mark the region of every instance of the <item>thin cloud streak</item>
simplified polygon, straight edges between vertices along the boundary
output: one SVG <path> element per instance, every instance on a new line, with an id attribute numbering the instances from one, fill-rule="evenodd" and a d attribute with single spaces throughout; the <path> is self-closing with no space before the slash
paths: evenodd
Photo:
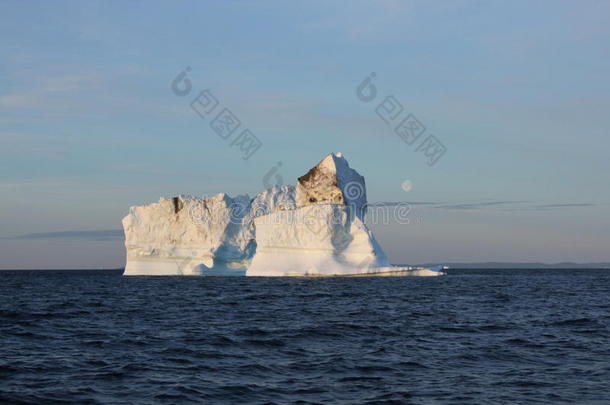
<path id="1" fill-rule="evenodd" d="M 463 210 L 480 209 L 497 206 L 503 205 L 516 204 L 523 204 L 529 201 L 486 201 L 488 202 L 468 203 L 463 203 L 446 205 L 436 206 L 435 208 L 441 209 L 458 210 Z"/>
<path id="2" fill-rule="evenodd" d="M 514 205 L 521 205 L 521 207 L 515 208 L 505 208 L 513 211 L 532 210 L 563 209 L 585 207 L 593 207 L 598 205 L 593 203 L 563 203 L 535 204 L 526 206 L 522 206 L 532 202 L 523 200 L 509 200 L 505 201 L 487 201 L 471 203 L 449 203 L 441 202 L 414 202 L 410 201 L 388 202 L 376 202 L 367 204 L 370 207 L 391 207 L 400 205 L 423 206 L 428 206 L 436 209 L 451 210 L 477 210 Z"/>
<path id="3" fill-rule="evenodd" d="M 559 203 L 555 204 L 541 204 L 517 209 L 517 208 L 511 210 L 528 211 L 548 211 L 552 210 L 554 211 L 563 209 L 580 208 L 595 207 L 599 204 L 587 203 Z"/>
<path id="4" fill-rule="evenodd" d="M 367 206 L 370 207 L 390 207 L 402 205 L 425 206 L 435 206 L 440 204 L 444 204 L 446 203 L 436 202 L 421 202 L 403 201 L 399 201 L 397 202 L 376 202 L 368 203 Z"/>
<path id="5" fill-rule="evenodd" d="M 585 207 L 594 206 L 597 204 L 587 203 L 568 203 L 564 204 L 546 204 L 535 206 L 538 208 L 558 208 L 577 207 Z"/>

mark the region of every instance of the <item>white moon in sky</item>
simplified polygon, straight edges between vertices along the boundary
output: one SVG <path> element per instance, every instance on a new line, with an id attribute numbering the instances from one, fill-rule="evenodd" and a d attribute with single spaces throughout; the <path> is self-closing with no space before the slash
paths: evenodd
<path id="1" fill-rule="evenodd" d="M 401 186 L 404 191 L 407 192 L 411 191 L 411 190 L 413 186 L 412 182 L 410 180 L 406 180 L 402 182 Z"/>

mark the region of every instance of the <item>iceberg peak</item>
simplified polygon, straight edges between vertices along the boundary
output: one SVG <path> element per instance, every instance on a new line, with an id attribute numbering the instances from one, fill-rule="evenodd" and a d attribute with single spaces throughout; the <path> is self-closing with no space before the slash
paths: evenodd
<path id="1" fill-rule="evenodd" d="M 367 202 L 364 177 L 351 167 L 340 152 L 327 155 L 314 167 L 298 179 L 296 190 L 296 202 L 299 207 L 313 204 L 326 203 L 341 203 L 347 206 L 357 216 L 363 221 Z"/>

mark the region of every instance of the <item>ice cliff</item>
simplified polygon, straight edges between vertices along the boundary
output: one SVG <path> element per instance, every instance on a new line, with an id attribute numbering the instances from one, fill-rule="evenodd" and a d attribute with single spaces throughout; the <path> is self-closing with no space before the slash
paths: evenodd
<path id="1" fill-rule="evenodd" d="M 296 187 L 290 185 L 267 189 L 251 199 L 247 194 L 232 198 L 223 193 L 205 199 L 186 196 L 161 198 L 159 202 L 144 206 L 131 207 L 129 213 L 123 220 L 127 258 L 125 275 L 195 275 L 236 273 L 251 276 L 292 276 L 386 274 L 409 272 L 419 275 L 436 275 L 426 269 L 395 268 L 389 265 L 386 255 L 364 222 L 367 202 L 364 178 L 351 168 L 340 152 L 328 155 L 306 174 L 298 179 Z"/>

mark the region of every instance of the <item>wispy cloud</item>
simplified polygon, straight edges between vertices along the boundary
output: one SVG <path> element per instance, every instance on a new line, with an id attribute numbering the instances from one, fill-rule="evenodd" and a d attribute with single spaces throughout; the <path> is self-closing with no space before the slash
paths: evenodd
<path id="1" fill-rule="evenodd" d="M 158 81 L 152 81 L 150 75 L 137 68 L 130 66 L 121 66 L 106 70 L 88 66 L 72 65 L 50 65 L 42 72 L 25 69 L 12 74 L 10 78 L 12 84 L 10 88 L 0 90 L 0 103 L 1 119 L 9 119 L 23 123 L 27 117 L 27 122 L 57 118 L 74 117 L 79 119 L 88 118 L 96 118 L 129 114 L 149 114 L 153 113 L 157 116 L 168 117 L 184 116 L 189 112 L 189 108 L 179 108 L 171 103 L 164 103 L 150 96 L 151 92 L 160 91 L 162 84 Z M 138 88 L 142 91 L 133 91 Z"/>
<path id="2" fill-rule="evenodd" d="M 49 98 L 56 98 L 61 95 L 78 92 L 85 90 L 94 90 L 102 88 L 106 80 L 104 76 L 98 73 L 84 73 L 82 74 L 41 77 L 37 79 L 33 79 L 29 88 L 15 91 L 8 93 L 0 94 L 0 107 L 7 108 L 36 108 L 45 106 L 49 107 Z"/>
<path id="3" fill-rule="evenodd" d="M 399 201 L 397 202 L 376 202 L 368 203 L 367 206 L 372 207 L 390 207 L 402 205 L 423 206 L 435 206 L 440 204 L 444 204 L 446 203 L 434 202 L 423 202 L 403 201 Z"/>
<path id="4" fill-rule="evenodd" d="M 346 7 L 342 2 L 322 2 L 317 4 L 323 7 L 324 12 L 312 18 L 307 22 L 301 25 L 302 29 L 308 32 L 322 30 L 334 33 L 349 41 L 354 41 L 387 37 L 395 31 L 396 23 L 405 20 L 414 7 L 413 2 L 394 0 L 384 0 L 376 2 L 356 1 L 350 2 L 350 7 Z"/>
<path id="5" fill-rule="evenodd" d="M 451 204 L 436 206 L 435 208 L 443 209 L 456 210 L 469 210 L 482 209 L 492 207 L 509 205 L 514 204 L 523 204 L 528 202 L 526 201 L 484 201 L 486 202 L 466 203 Z"/>
<path id="6" fill-rule="evenodd" d="M 524 207 L 519 209 L 514 209 L 517 210 L 535 211 L 552 210 L 559 210 L 566 209 L 579 208 L 594 207 L 599 204 L 587 203 L 554 203 L 552 204 L 543 204 L 533 205 L 528 207 Z"/>
<path id="7" fill-rule="evenodd" d="M 401 205 L 405 205 L 430 207 L 435 209 L 452 210 L 479 210 L 496 208 L 514 210 L 539 210 L 564 209 L 584 207 L 592 207 L 598 205 L 593 203 L 558 203 L 536 204 L 529 201 L 521 200 L 494 200 L 492 201 L 486 201 L 467 203 L 454 203 L 436 202 L 422 201 L 418 202 L 410 201 L 386 202 L 376 202 L 368 203 L 368 207 L 391 207 Z"/>
<path id="8" fill-rule="evenodd" d="M 585 203 L 567 203 L 563 204 L 544 204 L 535 206 L 535 208 L 560 208 L 579 207 L 587 207 L 594 206 L 597 204 Z"/>
<path id="9" fill-rule="evenodd" d="M 69 186 L 75 186 L 74 184 L 63 181 L 51 180 L 46 181 L 42 180 L 40 181 L 33 181 L 11 182 L 0 182 L 0 190 L 16 190 L 27 189 L 25 190 L 34 189 L 42 189 L 57 188 Z"/>
<path id="10" fill-rule="evenodd" d="M 103 230 L 81 231 L 67 231 L 57 232 L 35 233 L 24 234 L 12 237 L 5 237 L 1 239 L 23 240 L 46 239 L 76 239 L 92 241 L 102 241 L 119 240 L 123 238 L 123 231 L 119 229 L 114 229 L 112 230 Z"/>

